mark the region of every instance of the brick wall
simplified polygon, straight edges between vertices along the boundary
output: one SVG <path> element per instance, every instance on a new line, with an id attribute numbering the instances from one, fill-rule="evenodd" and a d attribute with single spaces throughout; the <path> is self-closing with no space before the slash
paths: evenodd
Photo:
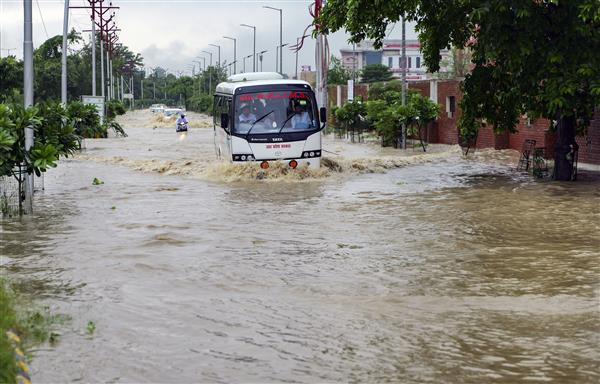
<path id="1" fill-rule="evenodd" d="M 596 109 L 595 118 L 588 129 L 586 136 L 577 138 L 577 142 L 579 145 L 579 162 L 594 164 L 600 164 L 600 108 Z"/>
<path id="2" fill-rule="evenodd" d="M 510 149 L 521 150 L 525 139 L 531 139 L 536 140 L 536 147 L 546 147 L 546 157 L 551 159 L 554 155 L 554 146 L 556 139 L 554 134 L 547 132 L 549 121 L 545 119 L 534 120 L 528 125 L 524 118 L 519 121 L 516 132 L 511 134 L 505 133 L 496 135 L 491 127 L 485 127 L 479 130 L 476 146 L 480 148 Z M 436 122 L 431 125 L 429 132 L 430 141 L 433 143 L 458 144 L 457 122 L 460 117 L 460 110 L 459 106 L 462 95 L 460 88 L 460 82 L 456 80 L 438 80 L 438 103 L 440 107 L 440 115 Z M 600 109 L 597 109 L 586 136 L 576 138 L 579 145 L 579 161 L 583 163 L 600 164 Z M 407 84 L 410 89 L 415 89 L 425 96 L 430 97 L 430 81 L 412 81 Z M 355 87 L 355 96 L 362 96 L 364 100 L 368 100 L 368 85 L 358 83 Z M 456 112 L 450 117 L 446 111 L 446 99 L 449 95 L 455 97 Z M 329 87 L 330 106 L 336 106 L 337 93 L 336 86 Z M 342 90 L 342 101 L 347 99 L 347 86 L 343 85 Z"/>

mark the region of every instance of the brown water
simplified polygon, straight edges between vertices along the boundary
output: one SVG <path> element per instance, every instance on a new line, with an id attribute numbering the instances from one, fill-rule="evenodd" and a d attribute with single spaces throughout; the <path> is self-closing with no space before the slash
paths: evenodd
<path id="1" fill-rule="evenodd" d="M 512 153 L 481 152 L 475 159 L 463 160 L 453 148 L 440 149 L 430 157 L 409 154 L 389 168 L 389 153 L 368 145 L 352 146 L 327 140 L 324 148 L 346 156 L 329 155 L 346 168 L 313 175 L 300 181 L 287 175 L 266 180 L 222 177 L 217 170 L 232 173 L 227 166 L 213 164 L 210 130 L 194 129 L 183 141 L 170 129 L 129 129 L 130 138 L 88 142 L 88 151 L 78 159 L 66 161 L 46 176 L 46 191 L 36 197 L 36 215 L 0 224 L 1 271 L 20 282 L 21 287 L 74 320 L 61 329 L 61 341 L 54 347 L 44 346 L 36 350 L 32 366 L 34 382 L 309 382 L 506 383 L 522 382 L 593 383 L 600 381 L 600 182 L 591 180 L 568 184 L 537 182 L 511 172 Z M 85 335 L 87 321 L 97 324 L 94 336 Z M 168 171 L 148 166 L 172 162 Z M 106 184 L 91 186 L 94 176 Z"/>

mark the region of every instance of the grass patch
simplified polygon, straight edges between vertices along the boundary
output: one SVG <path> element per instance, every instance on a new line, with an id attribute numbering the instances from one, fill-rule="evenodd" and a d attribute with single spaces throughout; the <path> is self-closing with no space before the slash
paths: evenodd
<path id="1" fill-rule="evenodd" d="M 48 307 L 38 308 L 30 303 L 26 298 L 14 291 L 6 280 L 0 278 L 0 383 L 11 383 L 16 382 L 17 368 L 14 347 L 7 335 L 7 331 L 11 331 L 17 334 L 21 340 L 21 348 L 47 342 L 54 343 L 58 341 L 59 334 L 54 331 L 54 327 L 67 321 L 69 317 L 50 314 Z"/>

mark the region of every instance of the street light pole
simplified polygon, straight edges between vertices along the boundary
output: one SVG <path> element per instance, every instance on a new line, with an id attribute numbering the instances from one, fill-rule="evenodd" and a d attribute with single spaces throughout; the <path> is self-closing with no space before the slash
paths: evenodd
<path id="1" fill-rule="evenodd" d="M 218 57 L 217 64 L 220 69 L 221 65 L 221 46 L 219 45 L 213 44 L 209 44 L 209 45 L 217 48 L 218 50 Z"/>
<path id="2" fill-rule="evenodd" d="M 282 9 L 268 6 L 263 6 L 263 8 L 275 10 L 279 12 L 280 14 L 280 40 L 279 42 L 280 50 L 282 46 L 283 48 L 282 37 Z M 280 54 L 279 59 L 279 72 L 283 74 L 282 63 L 282 54 Z"/>
<path id="3" fill-rule="evenodd" d="M 240 26 L 248 27 L 253 29 L 253 72 L 256 72 L 256 30 L 256 26 L 252 26 L 247 24 L 240 24 Z"/>
<path id="4" fill-rule="evenodd" d="M 233 69 L 233 73 L 235 74 L 237 73 L 236 68 L 237 59 L 236 52 L 236 47 L 237 39 L 235 38 L 230 37 L 226 36 L 222 36 L 225 38 L 233 41 L 234 45 L 234 54 Z"/>
<path id="5" fill-rule="evenodd" d="M 402 49 L 401 53 L 402 69 L 402 73 L 401 102 L 402 106 L 406 106 L 406 69 L 407 65 L 406 50 L 406 31 L 405 18 L 403 14 L 402 19 Z M 403 121 L 402 126 L 402 132 L 401 130 L 402 139 L 401 148 L 406 150 L 406 138 L 407 132 L 406 125 Z"/>
<path id="6" fill-rule="evenodd" d="M 23 0 L 24 20 L 24 34 L 23 47 L 24 69 L 24 105 L 26 108 L 33 105 L 33 53 L 32 30 L 32 0 Z M 31 211 L 33 207 L 32 196 L 33 198 L 33 174 L 30 175 L 26 174 L 24 187 L 25 191 L 25 203 L 27 211 Z M 33 145 L 34 139 L 34 134 L 33 127 L 29 125 L 25 129 L 25 150 L 29 151 Z"/>
<path id="7" fill-rule="evenodd" d="M 263 69 L 263 64 L 262 66 L 263 60 L 263 54 L 267 52 L 268 52 L 268 50 L 264 50 L 260 52 L 259 51 L 258 56 L 260 60 L 260 70 L 262 73 Z"/>
<path id="8" fill-rule="evenodd" d="M 68 22 L 69 10 L 69 0 L 64 0 L 64 12 L 63 29 L 62 52 L 61 86 L 61 101 L 65 106 L 67 102 L 67 40 L 68 28 L 69 20 Z"/>

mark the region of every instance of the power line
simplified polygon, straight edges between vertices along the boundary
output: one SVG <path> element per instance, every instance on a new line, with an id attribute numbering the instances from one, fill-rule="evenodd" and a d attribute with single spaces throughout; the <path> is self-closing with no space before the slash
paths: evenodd
<path id="1" fill-rule="evenodd" d="M 47 37 L 48 40 L 49 38 L 49 36 L 45 23 L 38 0 L 36 0 L 36 2 L 39 14 L 42 21 L 42 23 L 45 33 Z"/>

